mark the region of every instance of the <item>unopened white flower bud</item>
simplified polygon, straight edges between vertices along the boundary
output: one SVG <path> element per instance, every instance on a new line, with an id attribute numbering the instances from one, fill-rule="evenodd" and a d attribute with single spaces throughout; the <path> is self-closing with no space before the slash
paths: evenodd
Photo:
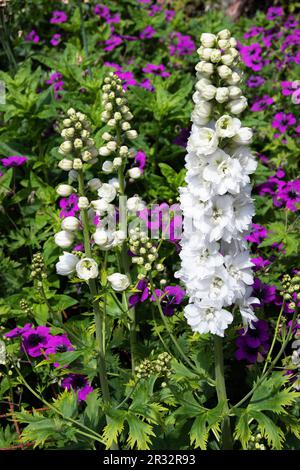
<path id="1" fill-rule="evenodd" d="M 89 180 L 87 184 L 88 188 L 92 191 L 96 191 L 101 187 L 102 183 L 100 179 L 98 178 L 94 178 L 90 180 Z"/>
<path id="2" fill-rule="evenodd" d="M 74 141 L 74 147 L 75 149 L 79 149 L 83 147 L 83 143 L 81 139 L 77 138 Z"/>
<path id="3" fill-rule="evenodd" d="M 64 138 L 69 139 L 73 138 L 75 133 L 75 129 L 72 127 L 68 127 L 70 128 L 63 129 L 61 133 L 61 136 Z"/>
<path id="4" fill-rule="evenodd" d="M 231 99 L 235 99 L 239 97 L 242 93 L 242 91 L 239 87 L 231 85 L 231 86 L 228 87 L 229 93 L 229 98 Z"/>
<path id="5" fill-rule="evenodd" d="M 122 159 L 121 157 L 117 157 L 113 159 L 113 167 L 116 169 L 121 167 L 122 165 Z"/>
<path id="6" fill-rule="evenodd" d="M 102 121 L 107 122 L 111 117 L 111 113 L 107 111 L 103 111 L 101 114 L 101 117 Z"/>
<path id="7" fill-rule="evenodd" d="M 90 151 L 86 150 L 83 152 L 82 152 L 81 156 L 83 161 L 86 162 L 90 161 L 93 157 L 92 153 Z"/>
<path id="8" fill-rule="evenodd" d="M 111 202 L 115 199 L 116 195 L 116 191 L 115 187 L 107 183 L 103 183 L 99 189 L 98 190 L 98 194 L 100 198 L 104 198 L 107 202 Z"/>
<path id="9" fill-rule="evenodd" d="M 233 138 L 234 142 L 235 142 L 242 145 L 249 145 L 251 142 L 253 137 L 253 133 L 251 129 L 248 127 L 241 127 L 238 131 Z"/>
<path id="10" fill-rule="evenodd" d="M 230 85 L 237 85 L 241 80 L 241 75 L 238 73 L 234 71 L 231 76 L 227 78 L 227 83 Z"/>
<path id="11" fill-rule="evenodd" d="M 228 101 L 229 95 L 229 91 L 227 87 L 221 87 L 217 88 L 217 89 L 215 98 L 217 102 L 222 103 Z"/>
<path id="12" fill-rule="evenodd" d="M 76 271 L 79 278 L 85 280 L 93 279 L 98 277 L 98 266 L 95 260 L 91 258 L 83 258 L 77 263 L 76 267 Z"/>
<path id="13" fill-rule="evenodd" d="M 113 110 L 113 106 L 111 102 L 107 102 L 105 105 L 105 111 L 109 111 L 109 112 Z"/>
<path id="14" fill-rule="evenodd" d="M 240 96 L 238 99 L 230 101 L 228 104 L 228 108 L 232 114 L 239 114 L 243 112 L 246 108 L 248 104 L 247 101 L 247 100 L 244 96 Z"/>
<path id="15" fill-rule="evenodd" d="M 69 216 L 62 220 L 61 226 L 63 230 L 71 231 L 76 231 L 78 230 L 80 226 L 80 221 L 75 217 L 73 216 Z"/>
<path id="16" fill-rule="evenodd" d="M 137 131 L 132 129 L 133 130 L 130 130 L 126 131 L 126 137 L 130 140 L 135 140 L 137 137 L 138 136 Z"/>
<path id="17" fill-rule="evenodd" d="M 131 129 L 131 126 L 129 122 L 126 121 L 122 123 L 121 127 L 123 131 L 127 131 Z"/>
<path id="18" fill-rule="evenodd" d="M 139 167 L 134 167 L 130 169 L 129 168 L 128 173 L 130 178 L 135 179 L 141 178 L 140 177 L 142 173 Z"/>
<path id="19" fill-rule="evenodd" d="M 73 168 L 74 170 L 78 170 L 82 169 L 83 165 L 82 160 L 79 158 L 75 158 L 73 161 Z"/>
<path id="20" fill-rule="evenodd" d="M 202 88 L 202 90 L 200 92 L 203 99 L 208 101 L 213 99 L 215 96 L 217 89 L 215 86 L 211 85 L 204 85 Z"/>
<path id="21" fill-rule="evenodd" d="M 73 233 L 63 230 L 54 235 L 54 238 L 55 244 L 62 248 L 66 248 L 70 247 L 73 243 L 74 241 L 74 237 Z"/>
<path id="22" fill-rule="evenodd" d="M 212 63 L 216 63 L 220 62 L 221 58 L 221 51 L 218 49 L 213 49 L 210 56 L 210 59 Z"/>
<path id="23" fill-rule="evenodd" d="M 102 166 L 102 171 L 107 174 L 108 174 L 112 173 L 113 169 L 113 165 L 112 161 L 108 160 L 104 162 Z"/>
<path id="24" fill-rule="evenodd" d="M 102 136 L 103 140 L 108 141 L 112 140 L 112 138 L 113 138 L 111 134 L 107 132 L 104 132 Z"/>
<path id="25" fill-rule="evenodd" d="M 116 125 L 116 120 L 114 119 L 109 119 L 109 121 L 107 123 L 108 126 L 114 128 Z"/>
<path id="26" fill-rule="evenodd" d="M 85 140 L 89 138 L 90 136 L 90 132 L 85 129 L 84 128 L 81 132 L 81 138 Z"/>
<path id="27" fill-rule="evenodd" d="M 218 38 L 221 39 L 229 39 L 231 36 L 231 32 L 227 29 L 223 29 L 225 30 L 221 30 L 217 35 Z"/>
<path id="28" fill-rule="evenodd" d="M 102 146 L 104 147 L 100 147 L 99 151 L 99 155 L 104 156 L 109 156 L 111 154 L 111 150 L 108 150 L 110 149 L 106 146 Z"/>
<path id="29" fill-rule="evenodd" d="M 56 189 L 57 194 L 62 197 L 67 197 L 74 192 L 74 188 L 70 185 L 66 184 L 60 184 Z"/>
<path id="30" fill-rule="evenodd" d="M 120 187 L 120 184 L 118 178 L 112 178 L 108 180 L 108 183 L 113 186 L 115 186 L 113 187 L 117 190 L 115 191 L 119 191 Z"/>
<path id="31" fill-rule="evenodd" d="M 130 283 L 129 279 L 126 275 L 118 273 L 115 273 L 107 277 L 107 279 L 111 284 L 112 288 L 116 291 L 120 292 L 125 290 L 129 287 Z"/>
<path id="32" fill-rule="evenodd" d="M 65 171 L 70 171 L 73 167 L 73 162 L 70 160 L 66 159 L 62 159 L 58 164 L 59 168 L 60 168 Z"/>
<path id="33" fill-rule="evenodd" d="M 107 148 L 111 151 L 116 151 L 117 147 L 117 143 L 114 141 L 109 141 L 106 145 Z"/>
<path id="34" fill-rule="evenodd" d="M 163 264 L 160 264 L 160 263 L 156 265 L 157 272 L 158 271 L 163 271 L 164 269 L 164 268 Z"/>
<path id="35" fill-rule="evenodd" d="M 115 112 L 114 114 L 114 118 L 116 121 L 120 121 L 122 118 L 122 116 L 120 112 Z"/>
<path id="36" fill-rule="evenodd" d="M 78 205 L 79 209 L 83 210 L 88 209 L 90 204 L 89 205 L 89 201 L 87 197 L 82 196 L 80 197 L 79 197 L 78 201 Z"/>
<path id="37" fill-rule="evenodd" d="M 212 75 L 214 71 L 214 65 L 211 63 L 203 61 L 201 61 L 196 65 L 195 70 L 203 74 L 208 77 Z"/>
<path id="38" fill-rule="evenodd" d="M 206 47 L 210 48 L 214 47 L 214 46 L 216 42 L 216 37 L 214 34 L 208 33 L 202 33 L 200 39 L 201 42 L 204 47 Z"/>
<path id="39" fill-rule="evenodd" d="M 225 50 L 229 48 L 230 47 L 230 43 L 229 40 L 224 39 L 220 39 L 219 41 L 218 39 L 218 45 L 221 50 Z"/>
<path id="40" fill-rule="evenodd" d="M 212 48 L 207 47 L 203 47 L 201 51 L 201 52 L 200 56 L 203 60 L 208 61 L 210 60 L 211 54 L 213 50 Z"/>
<path id="41" fill-rule="evenodd" d="M 67 140 L 60 145 L 58 152 L 63 155 L 67 155 L 67 154 L 71 153 L 73 146 L 71 141 Z"/>
<path id="42" fill-rule="evenodd" d="M 234 38 L 232 36 L 229 40 L 230 46 L 231 47 L 235 48 L 237 45 L 237 40 Z"/>
<path id="43" fill-rule="evenodd" d="M 217 67 L 217 71 L 220 77 L 224 79 L 230 78 L 232 74 L 232 70 L 229 67 L 225 65 L 222 65 Z"/>
<path id="44" fill-rule="evenodd" d="M 68 119 L 64 119 L 63 122 L 63 126 L 66 128 L 70 127 L 72 125 L 72 121 L 71 120 L 67 118 Z"/>
<path id="45" fill-rule="evenodd" d="M 239 51 L 235 48 L 231 47 L 226 51 L 230 54 L 231 54 L 234 59 L 238 58 L 240 55 Z"/>
<path id="46" fill-rule="evenodd" d="M 126 146 L 121 146 L 119 151 L 119 155 L 122 157 L 125 157 L 128 153 L 128 147 Z"/>
<path id="47" fill-rule="evenodd" d="M 124 119 L 128 121 L 131 121 L 133 119 L 133 115 L 129 110 L 127 113 L 123 115 Z"/>
<path id="48" fill-rule="evenodd" d="M 224 65 L 231 66 L 234 61 L 234 57 L 230 54 L 226 54 L 222 55 L 222 56 L 221 60 Z"/>
<path id="49" fill-rule="evenodd" d="M 70 116 L 76 115 L 76 112 L 74 108 L 69 108 L 68 112 L 67 110 L 67 115 Z"/>
<path id="50" fill-rule="evenodd" d="M 92 236 L 94 240 L 97 245 L 102 246 L 106 244 L 108 240 L 108 233 L 103 229 L 98 229 Z"/>

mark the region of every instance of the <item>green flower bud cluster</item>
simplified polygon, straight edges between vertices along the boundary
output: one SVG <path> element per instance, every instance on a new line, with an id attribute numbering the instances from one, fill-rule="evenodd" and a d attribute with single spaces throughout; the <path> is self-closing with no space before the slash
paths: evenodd
<path id="1" fill-rule="evenodd" d="M 167 351 L 158 355 L 157 359 L 153 360 L 145 359 L 136 367 L 136 377 L 139 379 L 149 378 L 152 374 L 158 374 L 159 376 L 168 378 L 171 376 L 172 372 L 170 365 L 170 362 L 172 358 Z M 167 385 L 163 382 L 165 386 Z"/>
<path id="2" fill-rule="evenodd" d="M 248 444 L 248 450 L 267 450 L 265 445 L 262 442 L 263 439 L 261 434 L 260 433 L 256 433 L 256 434 L 251 436 L 249 441 Z"/>
<path id="3" fill-rule="evenodd" d="M 281 296 L 282 294 L 284 300 L 288 302 L 289 302 L 289 308 L 293 310 L 294 308 L 295 310 L 294 294 L 296 294 L 296 299 L 300 301 L 300 275 L 295 275 L 292 279 L 290 275 L 286 274 L 283 277 L 282 283 L 282 287 Z"/>
<path id="4" fill-rule="evenodd" d="M 60 133 L 65 140 L 60 146 L 58 152 L 64 156 L 73 157 L 73 159 L 65 158 L 59 162 L 58 166 L 65 171 L 78 170 L 82 169 L 83 163 L 87 162 L 91 163 L 95 163 L 98 152 L 95 146 L 94 140 L 90 137 L 91 125 L 86 115 L 80 112 L 76 112 L 72 107 L 67 112 L 67 117 L 62 121 L 63 128 Z"/>
<path id="5" fill-rule="evenodd" d="M 132 258 L 132 263 L 139 265 L 139 278 L 144 278 L 147 273 L 152 270 L 155 262 L 157 262 L 158 256 L 158 252 L 157 248 L 151 241 L 147 235 L 147 232 L 141 231 L 139 227 L 134 228 L 129 231 L 129 249 L 134 255 Z M 158 270 L 163 270 L 163 265 L 160 263 L 154 267 Z"/>
<path id="6" fill-rule="evenodd" d="M 38 252 L 33 255 L 31 267 L 31 278 L 34 279 L 39 279 L 37 280 L 45 279 L 47 276 L 45 269 L 44 261 L 41 253 Z"/>
<path id="7" fill-rule="evenodd" d="M 102 102 L 104 109 L 101 115 L 102 121 L 106 123 L 109 128 L 109 132 L 104 132 L 102 136 L 105 143 L 99 150 L 99 154 L 104 157 L 112 156 L 114 160 L 103 162 L 103 171 L 106 173 L 111 173 L 116 170 L 125 166 L 129 153 L 128 145 L 125 145 L 126 141 L 132 141 L 136 139 L 138 135 L 136 130 L 132 129 L 130 121 L 134 118 L 128 106 L 128 102 L 125 96 L 125 90 L 123 89 L 122 82 L 112 71 L 104 80 L 104 84 L 102 88 Z"/>
<path id="8" fill-rule="evenodd" d="M 33 314 L 33 310 L 25 299 L 21 299 L 19 303 L 21 310 L 26 313 L 27 316 L 32 316 Z"/>

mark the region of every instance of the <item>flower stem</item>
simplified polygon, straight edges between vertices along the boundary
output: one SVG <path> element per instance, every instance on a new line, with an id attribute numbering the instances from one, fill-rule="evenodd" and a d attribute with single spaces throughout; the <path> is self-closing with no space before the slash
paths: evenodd
<path id="1" fill-rule="evenodd" d="M 229 414 L 229 409 L 226 390 L 224 371 L 223 344 L 222 338 L 214 334 L 214 341 L 215 363 L 215 373 L 216 387 L 218 399 L 218 403 L 224 402 L 224 408 L 225 416 L 222 425 L 222 449 L 226 450 L 230 450 L 233 448 L 232 437 Z"/>
<path id="2" fill-rule="evenodd" d="M 111 402 L 106 369 L 104 336 L 105 328 L 105 317 L 99 307 L 99 302 L 97 299 L 98 292 L 95 279 L 90 279 L 88 283 L 92 299 L 94 313 L 96 332 L 96 338 L 98 354 L 98 373 L 102 392 L 103 400 L 106 405 Z M 88 217 L 86 208 L 80 211 L 82 221 L 84 241 L 85 256 L 92 257 L 90 242 L 90 236 L 88 224 Z M 79 192 L 80 196 L 84 196 L 84 182 L 83 173 L 80 169 L 78 172 L 78 178 Z M 118 449 L 117 443 L 113 443 L 110 449 L 114 450 Z M 111 420 L 106 416 L 107 424 Z"/>

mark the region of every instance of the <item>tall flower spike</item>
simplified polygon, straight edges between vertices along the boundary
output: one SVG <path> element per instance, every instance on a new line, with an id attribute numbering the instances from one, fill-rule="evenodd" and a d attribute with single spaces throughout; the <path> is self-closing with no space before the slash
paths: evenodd
<path id="1" fill-rule="evenodd" d="M 187 170 L 186 179 L 187 186 L 180 189 L 180 201 L 184 216 L 184 231 L 181 243 L 181 269 L 175 274 L 185 283 L 189 300 L 184 313 L 188 323 L 194 331 L 224 336 L 224 331 L 233 320 L 233 315 L 229 308 L 234 306 L 239 309 L 245 326 L 256 320 L 251 304 L 259 302 L 251 296 L 253 281 L 250 256 L 244 237 L 248 233 L 254 211 L 251 195 L 251 187 L 249 175 L 255 171 L 256 163 L 248 146 L 252 138 L 251 128 L 243 127 L 237 116 L 247 108 L 247 101 L 239 87 L 242 75 L 238 67 L 240 59 L 236 46 L 237 42 L 228 30 L 222 30 L 217 35 L 205 33 L 201 36 L 201 46 L 197 51 L 201 60 L 196 66 L 197 76 L 196 90 L 193 96 L 195 107 L 191 115 L 192 129 L 187 145 L 186 166 Z"/>

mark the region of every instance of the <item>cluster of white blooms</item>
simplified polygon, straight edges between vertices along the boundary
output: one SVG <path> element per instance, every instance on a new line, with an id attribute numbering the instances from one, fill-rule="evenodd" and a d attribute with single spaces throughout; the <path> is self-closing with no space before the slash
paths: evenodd
<path id="1" fill-rule="evenodd" d="M 63 128 L 61 131 L 61 135 L 65 140 L 60 146 L 58 152 L 65 157 L 59 162 L 58 166 L 65 171 L 76 170 L 82 169 L 84 162 L 95 163 L 97 160 L 98 151 L 95 147 L 95 142 L 90 136 L 91 127 L 86 115 L 80 112 L 76 112 L 72 107 L 67 112 L 67 116 L 63 121 Z"/>
<path id="2" fill-rule="evenodd" d="M 125 91 L 122 86 L 121 81 L 118 77 L 111 72 L 104 80 L 102 99 L 104 110 L 101 116 L 102 120 L 109 128 L 109 132 L 103 132 L 102 137 L 105 143 L 99 150 L 100 155 L 105 157 L 113 155 L 113 159 L 104 161 L 102 168 L 103 172 L 107 174 L 120 169 L 124 170 L 130 151 L 127 145 L 124 145 L 124 141 L 128 140 L 130 142 L 134 140 L 138 137 L 137 131 L 131 128 L 130 121 L 134 118 L 128 106 L 127 98 L 125 96 Z M 128 174 L 131 178 L 135 179 L 141 176 L 140 169 L 138 167 L 129 169 Z"/>
<path id="3" fill-rule="evenodd" d="M 228 307 L 233 306 L 239 309 L 245 325 L 256 319 L 251 304 L 259 302 L 251 296 L 253 280 L 250 256 L 244 237 L 249 230 L 254 212 L 249 175 L 255 171 L 256 163 L 248 146 L 252 138 L 252 129 L 243 126 L 237 116 L 245 110 L 247 101 L 238 85 L 242 76 L 238 66 L 240 58 L 236 47 L 237 43 L 228 30 L 223 30 L 216 35 L 205 33 L 201 36 L 201 47 L 197 50 L 201 60 L 196 66 L 197 76 L 196 91 L 193 96 L 195 106 L 191 118 L 193 124 L 187 147 L 186 165 L 187 171 L 186 180 L 187 186 L 180 189 L 180 201 L 184 216 L 184 231 L 181 243 L 181 268 L 176 274 L 186 285 L 189 302 L 185 309 L 185 317 L 193 330 L 202 333 L 212 333 L 224 337 L 224 331 L 233 320 L 233 316 Z"/>

